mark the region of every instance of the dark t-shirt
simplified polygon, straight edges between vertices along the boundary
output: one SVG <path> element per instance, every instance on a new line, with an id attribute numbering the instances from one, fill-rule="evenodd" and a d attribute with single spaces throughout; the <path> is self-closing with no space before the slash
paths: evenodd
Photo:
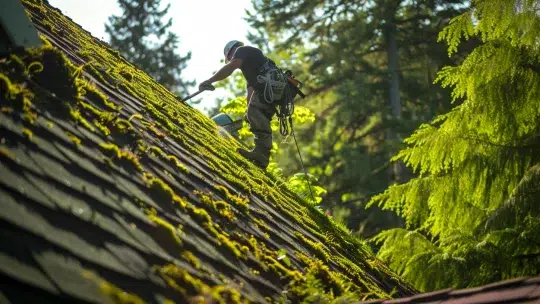
<path id="1" fill-rule="evenodd" d="M 263 55 L 262 51 L 254 47 L 248 46 L 242 46 L 237 48 L 231 60 L 234 59 L 242 59 L 242 64 L 240 68 L 248 84 L 248 87 L 256 88 L 258 83 L 257 82 L 258 69 L 269 60 Z"/>

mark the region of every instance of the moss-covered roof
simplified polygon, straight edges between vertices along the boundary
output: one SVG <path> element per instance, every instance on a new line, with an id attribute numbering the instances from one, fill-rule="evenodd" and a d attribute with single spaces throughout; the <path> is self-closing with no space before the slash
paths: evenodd
<path id="1" fill-rule="evenodd" d="M 0 223 L 1 227 L 0 276 L 3 283 L 0 297 L 17 302 L 57 302 L 58 298 L 94 302 L 158 302 L 162 303 L 204 300 L 208 302 L 297 302 L 305 300 L 326 302 L 341 295 L 357 300 L 406 296 L 415 292 L 371 254 L 364 243 L 336 226 L 327 216 L 305 203 L 279 180 L 256 168 L 237 154 L 235 142 L 219 136 L 215 124 L 197 110 L 178 102 L 173 95 L 101 41 L 93 37 L 59 11 L 40 1 L 24 0 L 23 4 L 45 43 L 44 47 L 25 51 L 0 60 Z"/>

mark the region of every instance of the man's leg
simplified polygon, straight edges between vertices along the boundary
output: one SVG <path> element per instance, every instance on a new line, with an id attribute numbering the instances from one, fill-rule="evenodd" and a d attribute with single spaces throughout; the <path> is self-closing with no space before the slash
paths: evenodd
<path id="1" fill-rule="evenodd" d="M 272 118 L 275 113 L 275 109 L 273 105 L 264 102 L 260 102 L 259 96 L 254 92 L 249 102 L 246 117 L 250 125 L 250 129 L 255 137 L 255 147 L 251 152 L 243 149 L 239 149 L 239 152 L 245 157 L 253 161 L 255 164 L 264 169 L 268 166 L 270 151 L 272 148 L 272 132 L 270 123 Z"/>

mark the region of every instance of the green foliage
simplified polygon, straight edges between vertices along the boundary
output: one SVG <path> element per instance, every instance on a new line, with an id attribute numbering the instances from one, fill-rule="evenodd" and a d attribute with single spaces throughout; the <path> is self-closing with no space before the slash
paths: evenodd
<path id="1" fill-rule="evenodd" d="M 461 13 L 468 1 L 373 1 L 343 1 L 339 2 L 308 0 L 276 1 L 254 0 L 253 4 L 254 12 L 250 12 L 247 19 L 255 29 L 251 40 L 271 52 L 272 59 L 290 68 L 306 85 L 307 99 L 297 101 L 311 110 L 316 118 L 313 124 L 298 126 L 296 132 L 309 173 L 319 177 L 320 184 L 329 191 L 322 205 L 349 222 L 349 227 L 366 236 L 371 236 L 382 228 L 400 226 L 402 221 L 396 216 L 376 208 L 365 210 L 365 204 L 371 196 L 382 191 L 395 182 L 411 175 L 408 171 L 398 177 L 395 167 L 390 165 L 390 157 L 403 147 L 401 139 L 410 134 L 418 125 L 451 108 L 449 90 L 432 84 L 435 73 L 441 66 L 455 63 L 459 59 L 448 59 L 444 45 L 436 43 L 437 35 L 448 19 Z M 281 144 L 282 153 L 277 155 L 276 159 L 287 175 L 300 171 L 295 144 Z M 390 58 L 397 57 L 396 77 L 399 81 L 399 91 L 392 93 L 393 98 L 400 97 L 401 115 L 393 113 L 390 100 Z M 396 52 L 390 52 L 389 44 L 392 32 L 397 43 Z"/>
<path id="2" fill-rule="evenodd" d="M 180 55 L 176 52 L 179 42 L 179 37 L 168 30 L 172 24 L 172 18 L 165 22 L 163 19 L 167 14 L 170 4 L 161 10 L 161 0 L 119 0 L 118 2 L 123 12 L 121 16 L 109 16 L 109 22 L 105 26 L 105 30 L 109 36 L 109 42 L 112 47 L 117 50 L 128 60 L 153 77 L 161 84 L 171 91 L 181 96 L 187 95 L 190 87 L 194 85 L 194 81 L 187 81 L 181 78 L 181 71 L 186 68 L 187 64 L 191 57 L 191 52 L 184 56 Z M 132 80 L 133 74 L 122 70 L 120 74 L 128 80 Z"/>
<path id="3" fill-rule="evenodd" d="M 233 121 L 236 120 L 240 119 L 243 117 L 247 110 L 247 97 L 243 96 L 242 97 L 238 97 L 229 101 L 228 103 L 220 108 L 220 111 L 229 115 Z"/>
<path id="4" fill-rule="evenodd" d="M 298 194 L 305 200 L 310 203 L 316 205 L 322 201 L 322 197 L 327 191 L 322 187 L 314 184 L 318 180 L 312 175 L 307 174 L 307 178 L 304 173 L 297 173 L 288 179 L 287 183 L 287 187 Z"/>
<path id="5" fill-rule="evenodd" d="M 289 298 L 294 303 L 329 303 L 333 304 L 354 302 L 354 299 L 358 298 L 358 293 L 352 290 L 351 285 L 344 282 L 338 273 L 332 271 L 319 260 L 310 263 L 306 271 L 306 275 L 300 280 L 293 281 L 288 285 L 287 292 Z"/>
<path id="6" fill-rule="evenodd" d="M 323 301 L 351 295 L 353 300 L 369 297 L 386 297 L 412 294 L 413 290 L 375 260 L 364 244 L 346 234 L 327 217 L 292 193 L 277 180 L 259 170 L 244 170 L 247 161 L 236 153 L 237 144 L 217 136 L 215 125 L 210 119 L 191 107 L 178 103 L 172 94 L 146 74 L 132 65 L 59 12 L 46 5 L 35 7 L 24 0 L 34 23 L 39 25 L 45 20 L 64 30 L 69 43 L 62 46 L 78 48 L 87 63 L 77 67 L 59 50 L 49 45 L 16 59 L 0 62 L 0 87 L 7 90 L 0 95 L 2 111 L 16 117 L 32 113 L 40 119 L 36 125 L 29 125 L 27 135 L 35 133 L 34 140 L 54 130 L 50 118 L 54 117 L 56 132 L 67 127 L 81 138 L 79 152 L 99 151 L 108 157 L 97 156 L 105 163 L 112 174 L 118 173 L 136 183 L 145 195 L 126 198 L 147 215 L 148 235 L 158 237 L 160 243 L 174 242 L 165 248 L 166 254 L 184 260 L 194 266 L 186 268 L 186 263 L 164 264 L 150 260 L 152 271 L 163 279 L 162 290 L 183 302 L 208 300 L 223 303 L 243 302 L 242 293 L 250 293 L 250 282 L 270 282 L 277 289 L 268 290 L 268 302 L 276 301 L 282 294 L 289 303 L 292 295 L 278 292 L 294 281 L 295 294 L 315 298 L 318 293 Z M 193 256 L 179 250 L 188 243 L 183 232 L 194 228 L 200 232 L 195 238 L 204 237 L 209 248 L 225 255 L 229 262 L 244 270 L 242 283 L 225 273 L 219 274 L 202 259 L 198 262 Z M 290 239 L 299 238 L 293 255 L 290 245 L 286 247 L 290 265 L 277 252 L 280 248 L 270 238 L 275 240 L 276 214 L 299 229 L 299 235 L 288 234 Z M 141 103 L 140 109 L 126 108 L 122 111 L 96 90 L 103 86 L 122 91 Z M 105 282 L 100 282 L 101 289 L 115 301 L 136 301 L 128 292 L 140 292 L 128 286 L 125 292 Z M 112 134 L 104 135 L 97 129 L 90 131 L 70 127 L 87 121 L 108 123 Z M 214 196 L 197 195 L 188 181 L 204 181 Z M 185 152 L 175 156 L 164 153 L 171 143 Z M 93 89 L 86 79 L 88 73 L 102 84 Z M 13 147 L 6 147 L 0 153 L 14 161 Z M 325 257 L 331 265 L 318 264 L 314 255 Z M 266 213 L 260 204 L 262 200 L 277 213 Z M 70 145 L 78 140 L 66 133 L 64 140 Z M 40 71 L 37 61 L 44 69 L 29 77 L 25 70 Z M 65 117 L 56 113 L 61 106 L 68 110 Z M 167 216 L 169 212 L 186 215 L 174 218 Z M 159 129 L 167 138 L 153 136 Z M 196 259 L 202 254 L 202 250 L 193 250 Z M 299 252 L 313 255 L 299 259 Z M 302 273 L 310 273 L 306 284 Z M 353 295 L 347 294 L 349 288 L 358 292 Z M 209 178 L 205 172 L 220 178 Z M 192 157 L 200 158 L 194 164 Z M 52 76 L 41 79 L 40 75 Z M 213 283 L 211 287 L 202 282 Z"/>
<path id="7" fill-rule="evenodd" d="M 418 128 L 405 142 L 407 146 L 393 159 L 403 161 L 420 176 L 404 184 L 391 186 L 388 190 L 372 199 L 370 204 L 377 204 L 402 216 L 409 230 L 397 229 L 382 232 L 373 240 L 381 245 L 379 257 L 390 263 L 391 267 L 421 290 L 430 290 L 447 287 L 468 287 L 525 275 L 537 275 L 540 263 L 540 221 L 537 202 L 539 198 L 539 182 L 540 80 L 537 37 L 540 33 L 540 20 L 537 15 L 538 5 L 533 1 L 475 0 L 473 9 L 454 19 L 438 36 L 448 44 L 448 53 L 453 54 L 465 38 L 478 37 L 483 43 L 467 56 L 459 66 L 443 68 L 436 79 L 442 86 L 453 88 L 452 97 L 457 106 L 451 111 Z"/>
<path id="8" fill-rule="evenodd" d="M 286 182 L 287 187 L 312 204 L 319 204 L 322 200 L 322 196 L 327 192 L 323 187 L 312 184 L 318 180 L 312 175 L 308 175 L 310 180 L 315 201 L 314 202 L 308 187 L 308 183 L 303 173 L 293 174 Z M 229 101 L 230 102 L 220 108 L 220 112 L 226 113 L 234 120 L 242 119 L 247 110 L 247 97 L 239 97 Z M 314 122 L 316 116 L 308 108 L 300 106 L 296 106 L 292 117 L 295 125 L 305 125 Z M 277 119 L 272 119 L 271 126 L 273 131 L 274 147 L 272 150 L 272 160 L 280 153 L 278 145 L 275 141 L 282 137 L 279 133 L 279 123 Z M 253 145 L 253 135 L 249 129 L 249 124 L 244 123 L 242 129 L 239 130 L 239 138 L 248 146 Z M 283 175 L 283 171 L 276 162 L 271 161 L 266 171 L 280 179 L 284 179 Z"/>

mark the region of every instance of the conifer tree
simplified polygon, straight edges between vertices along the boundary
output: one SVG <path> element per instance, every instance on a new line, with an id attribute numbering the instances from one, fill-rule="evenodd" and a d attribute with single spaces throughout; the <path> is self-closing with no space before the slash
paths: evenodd
<path id="1" fill-rule="evenodd" d="M 400 225 L 399 219 L 393 214 L 374 209 L 364 210 L 365 204 L 371 196 L 384 190 L 390 184 L 406 177 L 391 167 L 389 160 L 399 149 L 402 139 L 412 132 L 419 124 L 450 108 L 449 90 L 432 85 L 433 76 L 440 66 L 452 63 L 447 57 L 444 46 L 436 43 L 437 34 L 452 16 L 456 16 L 463 10 L 465 1 L 408 1 L 396 0 L 374 1 L 323 1 L 311 0 L 273 1 L 253 0 L 255 13 L 248 16 L 249 22 L 258 30 L 267 33 L 276 53 L 287 52 L 302 60 L 291 60 L 292 68 L 306 84 L 310 98 L 301 103 L 316 112 L 315 123 L 296 132 L 311 173 L 320 177 L 319 182 L 329 191 L 322 206 L 332 210 L 335 217 L 348 217 L 351 229 L 368 236 L 385 227 Z M 281 144 L 282 149 L 290 147 L 280 160 L 281 167 L 294 172 L 300 171 L 294 145 Z M 253 41 L 263 43 L 258 32 Z M 310 65 L 298 67 L 297 64 L 306 62 Z"/>
<path id="2" fill-rule="evenodd" d="M 104 26 L 109 38 L 109 42 L 112 47 L 118 50 L 128 60 L 136 65 L 174 93 L 183 96 L 187 93 L 189 87 L 194 85 L 194 81 L 186 81 L 181 78 L 181 72 L 186 66 L 191 56 L 190 52 L 184 56 L 178 55 L 177 50 L 180 38 L 169 30 L 172 24 L 172 19 L 164 20 L 170 7 L 170 4 L 161 9 L 161 0 L 118 0 L 119 5 L 123 12 L 122 16 L 109 16 L 109 23 Z"/>
<path id="3" fill-rule="evenodd" d="M 406 183 L 393 186 L 370 202 L 401 215 L 406 220 L 406 229 L 393 229 L 382 232 L 373 240 L 381 246 L 378 256 L 422 291 L 451 287 L 469 287 L 521 276 L 540 274 L 540 150 L 540 19 L 540 2 L 531 0 L 474 0 L 472 9 L 455 18 L 439 35 L 439 39 L 447 42 L 449 55 L 453 55 L 465 40 L 477 37 L 483 41 L 460 65 L 444 67 L 435 80 L 444 87 L 452 87 L 452 97 L 457 106 L 449 112 L 420 127 L 406 140 L 407 146 L 394 159 L 403 161 L 420 176 Z"/>

